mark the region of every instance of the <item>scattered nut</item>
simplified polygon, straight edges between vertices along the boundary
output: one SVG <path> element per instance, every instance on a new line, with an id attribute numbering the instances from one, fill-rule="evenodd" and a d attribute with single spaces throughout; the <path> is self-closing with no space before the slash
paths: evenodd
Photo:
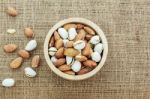
<path id="1" fill-rule="evenodd" d="M 40 60 L 40 56 L 39 55 L 35 55 L 32 59 L 31 66 L 34 67 L 34 68 L 39 66 Z"/>
<path id="2" fill-rule="evenodd" d="M 7 10 L 7 12 L 9 15 L 14 17 L 17 16 L 18 12 L 17 11 L 14 7 L 8 7 Z"/>
<path id="3" fill-rule="evenodd" d="M 33 30 L 32 29 L 28 27 L 29 28 L 25 28 L 24 31 L 24 33 L 26 37 L 30 38 L 34 36 Z"/>
<path id="4" fill-rule="evenodd" d="M 17 45 L 15 44 L 7 44 L 6 46 L 5 44 L 3 48 L 6 53 L 10 53 L 14 52 L 17 48 Z"/>
<path id="5" fill-rule="evenodd" d="M 13 68 L 19 68 L 21 65 L 23 61 L 23 58 L 21 57 L 19 57 L 15 59 L 10 63 L 10 67 Z"/>
<path id="6" fill-rule="evenodd" d="M 3 80 L 2 81 L 2 86 L 7 87 L 11 87 L 15 85 L 15 80 L 12 78 L 7 78 Z"/>
<path id="7" fill-rule="evenodd" d="M 14 29 L 7 29 L 7 33 L 12 34 L 16 33 L 16 30 Z"/>
<path id="8" fill-rule="evenodd" d="M 19 50 L 18 53 L 18 55 L 25 59 L 28 59 L 30 56 L 29 52 L 28 52 L 25 50 Z"/>
<path id="9" fill-rule="evenodd" d="M 26 76 L 29 77 L 34 77 L 38 74 L 30 67 L 26 67 L 24 70 Z"/>
<path id="10" fill-rule="evenodd" d="M 37 44 L 36 40 L 30 40 L 27 44 L 25 48 L 26 51 L 31 51 L 35 49 L 36 49 L 37 45 Z"/>

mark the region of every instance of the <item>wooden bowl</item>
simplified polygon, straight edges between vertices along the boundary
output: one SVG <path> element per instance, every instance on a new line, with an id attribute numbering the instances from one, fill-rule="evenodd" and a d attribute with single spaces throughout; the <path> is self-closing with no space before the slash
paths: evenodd
<path id="1" fill-rule="evenodd" d="M 51 28 L 47 35 L 45 39 L 44 46 L 44 55 L 47 63 L 51 70 L 59 76 L 65 79 L 70 80 L 83 80 L 89 78 L 94 75 L 101 69 L 104 64 L 105 63 L 108 51 L 108 45 L 107 40 L 102 30 L 94 23 L 86 19 L 80 18 L 68 18 L 70 19 L 65 19 L 61 21 L 60 21 L 55 25 Z M 81 75 L 72 75 L 66 74 L 57 69 L 53 64 L 50 59 L 48 52 L 48 47 L 49 41 L 51 37 L 55 30 L 57 30 L 57 29 L 67 23 L 81 23 L 86 25 L 94 29 L 97 34 L 100 35 L 104 49 L 103 50 L 103 54 L 100 62 L 99 62 L 98 66 L 93 69 L 93 70 L 88 73 Z"/>

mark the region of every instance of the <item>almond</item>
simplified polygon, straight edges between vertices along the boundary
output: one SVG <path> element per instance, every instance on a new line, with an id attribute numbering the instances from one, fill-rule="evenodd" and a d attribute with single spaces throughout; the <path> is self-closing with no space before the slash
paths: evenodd
<path id="1" fill-rule="evenodd" d="M 80 32 L 76 35 L 75 40 L 76 41 L 80 40 L 84 40 L 86 32 L 85 34 L 85 31 L 82 29 L 78 31 Z"/>
<path id="2" fill-rule="evenodd" d="M 82 55 L 78 55 L 74 57 L 76 58 L 75 59 L 79 61 L 86 61 L 87 59 L 88 58 Z"/>
<path id="3" fill-rule="evenodd" d="M 54 37 L 51 37 L 49 44 L 49 47 L 53 47 L 55 44 Z"/>
<path id="4" fill-rule="evenodd" d="M 74 72 L 70 70 L 68 71 L 64 71 L 64 73 L 71 75 L 75 75 L 75 72 Z"/>
<path id="5" fill-rule="evenodd" d="M 65 23 L 64 28 L 67 30 L 71 28 L 77 28 L 77 25 L 76 24 L 68 23 L 70 24 L 66 24 Z"/>
<path id="6" fill-rule="evenodd" d="M 64 55 L 68 56 L 73 57 L 79 54 L 80 52 L 77 50 L 73 48 L 67 48 L 66 50 L 65 48 Z"/>
<path id="7" fill-rule="evenodd" d="M 39 55 L 35 55 L 32 59 L 32 61 L 31 66 L 34 67 L 38 67 L 40 62 L 40 56 Z"/>
<path id="8" fill-rule="evenodd" d="M 83 62 L 83 65 L 89 67 L 96 67 L 97 65 L 98 64 L 94 61 L 90 60 L 87 60 Z"/>
<path id="9" fill-rule="evenodd" d="M 28 52 L 25 50 L 19 50 L 18 53 L 18 55 L 25 59 L 28 59 L 30 56 L 29 52 Z"/>
<path id="10" fill-rule="evenodd" d="M 54 34 L 54 39 L 55 41 L 60 39 L 61 38 L 57 31 L 55 31 Z"/>
<path id="11" fill-rule="evenodd" d="M 65 65 L 61 65 L 60 67 L 57 68 L 61 71 L 67 71 L 71 69 L 70 65 L 63 64 Z"/>
<path id="12" fill-rule="evenodd" d="M 23 61 L 23 58 L 21 57 L 19 57 L 15 59 L 10 63 L 10 67 L 12 68 L 16 68 L 20 67 Z"/>
<path id="13" fill-rule="evenodd" d="M 83 29 L 84 27 L 84 25 L 79 23 L 77 25 L 77 29 Z"/>
<path id="14" fill-rule="evenodd" d="M 3 48 L 5 52 L 9 53 L 13 52 L 17 49 L 17 45 L 15 44 L 7 44 L 6 46 L 5 44 Z"/>
<path id="15" fill-rule="evenodd" d="M 85 36 L 85 39 L 89 41 L 92 37 L 92 35 L 88 34 Z"/>
<path id="16" fill-rule="evenodd" d="M 80 75 L 85 74 L 91 71 L 92 70 L 88 68 L 84 68 L 82 69 L 76 74 Z"/>
<path id="17" fill-rule="evenodd" d="M 8 7 L 7 10 L 7 12 L 9 15 L 14 17 L 17 16 L 18 12 L 17 11 L 14 7 Z"/>
<path id="18" fill-rule="evenodd" d="M 67 48 L 72 47 L 73 47 L 73 43 L 75 43 L 73 41 L 69 41 L 66 43 L 66 47 L 69 47 Z"/>
<path id="19" fill-rule="evenodd" d="M 53 62 L 56 67 L 58 67 L 64 64 L 65 64 L 65 58 L 59 58 L 61 59 L 57 59 L 56 62 Z"/>
<path id="20" fill-rule="evenodd" d="M 85 56 L 89 56 L 87 57 L 91 56 L 92 52 L 92 49 L 90 44 L 88 42 L 85 47 L 82 52 L 82 54 Z"/>
<path id="21" fill-rule="evenodd" d="M 92 28 L 85 26 L 84 29 L 87 33 L 91 35 L 95 35 L 95 32 Z"/>
<path id="22" fill-rule="evenodd" d="M 29 27 L 28 27 L 24 29 L 24 33 L 26 37 L 30 38 L 34 36 L 33 30 Z"/>
<path id="23" fill-rule="evenodd" d="M 57 40 L 55 43 L 55 47 L 58 49 L 62 47 L 63 47 L 64 43 L 63 45 L 63 40 L 61 39 Z"/>
<path id="24" fill-rule="evenodd" d="M 63 58 L 64 56 L 64 48 L 62 47 L 59 49 L 58 50 L 55 54 L 55 57 L 58 58 Z"/>

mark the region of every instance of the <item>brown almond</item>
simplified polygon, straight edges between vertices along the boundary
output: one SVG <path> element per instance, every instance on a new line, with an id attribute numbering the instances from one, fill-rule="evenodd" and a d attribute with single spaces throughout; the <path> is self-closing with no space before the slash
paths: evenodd
<path id="1" fill-rule="evenodd" d="M 75 43 L 73 41 L 69 41 L 66 43 L 66 47 L 69 48 L 73 47 L 73 43 Z"/>
<path id="2" fill-rule="evenodd" d="M 55 41 L 61 39 L 61 38 L 57 31 L 55 31 L 54 34 L 54 39 Z"/>
<path id="3" fill-rule="evenodd" d="M 70 65 L 63 64 L 65 65 L 61 65 L 60 67 L 57 68 L 61 71 L 67 71 L 71 69 Z"/>
<path id="4" fill-rule="evenodd" d="M 30 38 L 34 36 L 33 30 L 29 27 L 28 27 L 24 29 L 24 33 L 26 37 Z"/>
<path id="5" fill-rule="evenodd" d="M 55 47 L 58 49 L 62 47 L 63 47 L 64 44 L 62 39 L 60 39 L 55 42 Z"/>
<path id="6" fill-rule="evenodd" d="M 89 57 L 92 53 L 92 49 L 90 44 L 88 42 L 82 52 L 83 55 Z"/>
<path id="7" fill-rule="evenodd" d="M 90 60 L 87 60 L 83 62 L 83 65 L 89 67 L 96 67 L 97 65 L 98 64 L 94 61 Z"/>
<path id="8" fill-rule="evenodd" d="M 87 33 L 91 35 L 95 35 L 95 32 L 92 28 L 85 26 L 84 29 Z"/>
<path id="9" fill-rule="evenodd" d="M 9 53 L 13 52 L 17 49 L 17 45 L 15 44 L 7 44 L 6 46 L 5 44 L 3 48 L 5 52 Z"/>
<path id="10" fill-rule="evenodd" d="M 59 58 L 63 58 L 64 56 L 64 48 L 62 46 L 61 49 L 60 47 L 56 53 L 55 52 L 55 57 L 59 59 Z"/>
<path id="11" fill-rule="evenodd" d="M 68 56 L 73 57 L 79 54 L 80 52 L 77 50 L 73 48 L 67 48 L 66 50 L 65 48 L 64 55 Z"/>
<path id="12" fill-rule="evenodd" d="M 17 16 L 18 12 L 17 11 L 14 7 L 8 7 L 7 10 L 7 12 L 9 15 L 14 17 Z"/>
<path id="13" fill-rule="evenodd" d="M 66 24 L 65 23 L 64 28 L 67 30 L 71 28 L 77 28 L 77 25 L 76 24 L 68 23 L 70 24 Z"/>
<path id="14" fill-rule="evenodd" d="M 79 61 L 86 61 L 87 59 L 88 58 L 82 55 L 78 55 L 74 57 L 76 58 L 75 59 Z"/>
<path id="15" fill-rule="evenodd" d="M 84 27 L 84 25 L 79 23 L 77 25 L 77 29 L 83 29 Z"/>
<path id="16" fill-rule="evenodd" d="M 91 71 L 92 70 L 88 68 L 84 68 L 82 69 L 76 74 L 80 75 L 85 74 Z"/>
<path id="17" fill-rule="evenodd" d="M 53 47 L 55 44 L 54 37 L 51 37 L 49 44 L 49 47 Z"/>
<path id="18" fill-rule="evenodd" d="M 57 68 L 58 67 L 66 63 L 64 62 L 66 61 L 65 58 L 59 58 L 61 59 L 57 59 L 56 63 L 55 61 L 54 64 Z"/>
<path id="19" fill-rule="evenodd" d="M 19 50 L 18 53 L 18 55 L 25 59 L 28 59 L 30 56 L 29 52 L 25 50 Z"/>
<path id="20" fill-rule="evenodd" d="M 16 68 L 20 67 L 23 61 L 23 58 L 21 57 L 19 57 L 15 59 L 10 63 L 10 67 L 12 68 Z"/>
<path id="21" fill-rule="evenodd" d="M 71 75 L 75 75 L 75 72 L 74 72 L 70 70 L 68 71 L 64 71 L 64 73 Z"/>
<path id="22" fill-rule="evenodd" d="M 86 32 L 82 29 L 78 31 L 80 32 L 76 35 L 75 40 L 76 41 L 80 40 L 84 40 Z"/>
<path id="23" fill-rule="evenodd" d="M 85 36 L 85 39 L 89 41 L 92 37 L 92 35 L 88 34 Z"/>
<path id="24" fill-rule="evenodd" d="M 32 59 L 31 66 L 34 67 L 38 67 L 40 62 L 40 56 L 39 55 L 35 55 Z"/>

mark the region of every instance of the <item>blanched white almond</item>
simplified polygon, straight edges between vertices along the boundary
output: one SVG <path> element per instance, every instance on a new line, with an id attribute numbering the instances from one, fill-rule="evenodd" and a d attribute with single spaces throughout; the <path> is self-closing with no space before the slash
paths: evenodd
<path id="1" fill-rule="evenodd" d="M 30 40 L 27 44 L 25 48 L 26 51 L 31 51 L 35 49 L 36 49 L 37 45 L 37 44 L 36 40 Z"/>
<path id="2" fill-rule="evenodd" d="M 7 33 L 12 34 L 16 33 L 16 30 L 14 29 L 9 29 L 8 28 Z"/>
<path id="3" fill-rule="evenodd" d="M 26 76 L 31 77 L 35 77 L 37 73 L 31 68 L 30 67 L 26 67 L 24 70 Z"/>
<path id="4" fill-rule="evenodd" d="M 71 67 L 71 69 L 75 72 L 76 72 L 80 71 L 81 67 L 81 63 L 80 62 L 76 60 Z"/>
<path id="5" fill-rule="evenodd" d="M 7 78 L 3 80 L 2 81 L 2 86 L 6 87 L 10 87 L 14 86 L 15 82 L 16 81 L 12 78 Z"/>
<path id="6" fill-rule="evenodd" d="M 55 63 L 58 59 L 54 56 L 52 56 L 51 59 L 52 63 Z"/>
<path id="7" fill-rule="evenodd" d="M 72 57 L 66 56 L 66 61 L 67 65 L 73 64 L 74 60 L 74 58 Z"/>
<path id="8" fill-rule="evenodd" d="M 57 51 L 58 50 L 54 47 L 51 47 L 48 49 L 49 53 L 50 56 L 54 56 Z"/>
<path id="9" fill-rule="evenodd" d="M 93 36 L 90 41 L 90 43 L 94 44 L 98 44 L 100 42 L 100 38 L 97 34 L 96 36 Z"/>
<path id="10" fill-rule="evenodd" d="M 101 60 L 101 57 L 99 53 L 97 52 L 93 52 L 91 55 L 93 61 L 98 62 Z"/>
<path id="11" fill-rule="evenodd" d="M 85 41 L 81 40 L 76 41 L 73 45 L 75 47 L 73 48 L 80 50 L 84 48 L 85 46 Z"/>
<path id="12" fill-rule="evenodd" d="M 68 39 L 64 39 L 63 41 L 64 45 L 65 48 L 68 41 L 69 43 L 69 40 Z"/>
<path id="13" fill-rule="evenodd" d="M 100 55 L 103 49 L 103 44 L 102 43 L 98 43 L 96 46 L 95 44 L 94 51 L 99 53 Z"/>
<path id="14" fill-rule="evenodd" d="M 58 32 L 61 37 L 61 38 L 66 39 L 68 38 L 68 33 L 64 28 L 60 28 L 59 27 Z"/>
<path id="15" fill-rule="evenodd" d="M 76 37 L 77 33 L 75 28 L 70 28 L 68 31 L 69 34 L 68 37 L 69 40 L 72 40 Z"/>

